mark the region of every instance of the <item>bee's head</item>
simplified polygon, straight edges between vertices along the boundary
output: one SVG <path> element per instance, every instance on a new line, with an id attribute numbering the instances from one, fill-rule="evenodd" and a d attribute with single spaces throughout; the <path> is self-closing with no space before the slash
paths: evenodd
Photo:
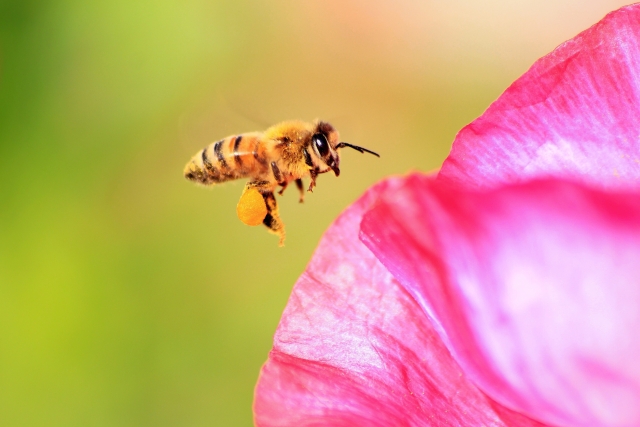
<path id="1" fill-rule="evenodd" d="M 361 152 L 367 152 L 379 157 L 377 153 L 364 148 L 352 145 L 345 142 L 339 142 L 339 135 L 337 130 L 330 124 L 326 122 L 319 121 L 316 127 L 316 130 L 312 137 L 311 143 L 316 155 L 330 168 L 334 171 L 335 176 L 339 176 L 340 172 L 339 166 L 340 164 L 340 158 L 337 150 L 344 147 L 349 147 Z"/>
<path id="2" fill-rule="evenodd" d="M 312 148 L 315 153 L 327 166 L 333 170 L 336 176 L 339 176 L 340 172 L 339 166 L 340 160 L 336 148 L 339 143 L 339 135 L 337 130 L 330 124 L 326 122 L 319 121 L 316 126 L 316 128 L 311 141 Z"/>

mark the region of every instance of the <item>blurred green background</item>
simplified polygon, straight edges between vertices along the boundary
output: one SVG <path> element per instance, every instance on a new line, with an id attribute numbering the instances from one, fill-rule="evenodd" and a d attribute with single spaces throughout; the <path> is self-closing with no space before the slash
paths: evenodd
<path id="1" fill-rule="evenodd" d="M 615 1 L 560 0 L 546 3 L 518 1 L 375 1 L 371 0 L 237 1 L 176 0 L 91 2 L 85 1 L 1 1 L 0 11 L 0 426 L 250 426 L 253 388 L 290 290 L 330 222 L 371 184 L 388 175 L 439 167 L 458 129 L 475 118 L 536 59 L 624 3 Z M 335 124 L 345 140 L 380 152 L 382 159 L 344 150 L 341 176 L 321 175 L 316 191 L 300 206 L 294 189 L 278 200 L 288 233 L 286 248 L 263 229 L 243 226 L 234 211 L 244 183 L 230 183 L 207 191 L 182 179 L 183 165 L 203 146 L 230 134 L 262 129 L 284 119 L 312 120 L 318 116 Z"/>

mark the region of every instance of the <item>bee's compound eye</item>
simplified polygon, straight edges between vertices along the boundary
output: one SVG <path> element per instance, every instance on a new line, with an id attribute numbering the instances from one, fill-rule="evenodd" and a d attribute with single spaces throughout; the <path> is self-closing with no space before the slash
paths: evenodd
<path id="1" fill-rule="evenodd" d="M 315 147 L 320 157 L 324 158 L 328 156 L 329 152 L 329 145 L 327 141 L 325 136 L 319 133 L 314 135 L 312 139 Z"/>

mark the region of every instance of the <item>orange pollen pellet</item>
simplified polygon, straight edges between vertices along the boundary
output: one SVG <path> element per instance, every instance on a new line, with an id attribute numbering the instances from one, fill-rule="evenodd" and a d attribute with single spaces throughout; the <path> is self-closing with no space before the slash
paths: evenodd
<path id="1" fill-rule="evenodd" d="M 240 220 L 244 223 L 251 226 L 256 226 L 262 224 L 263 221 L 267 214 L 267 206 L 261 193 L 256 188 L 249 188 L 243 192 L 237 206 L 237 214 Z"/>

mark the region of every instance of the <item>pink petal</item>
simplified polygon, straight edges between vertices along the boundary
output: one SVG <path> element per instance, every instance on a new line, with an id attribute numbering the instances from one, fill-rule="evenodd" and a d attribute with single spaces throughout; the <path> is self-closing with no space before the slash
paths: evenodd
<path id="1" fill-rule="evenodd" d="M 412 176 L 402 185 L 387 193 L 363 219 L 361 238 L 428 314 L 466 375 L 491 397 L 505 406 L 547 423 L 568 426 L 640 426 L 640 260 L 640 196 L 636 193 L 605 193 L 580 185 L 552 180 L 536 181 L 483 191 L 460 190 L 424 176 Z"/>
<path id="2" fill-rule="evenodd" d="M 445 162 L 440 173 L 440 179 L 472 185 L 486 186 L 541 177 L 556 177 L 581 181 L 602 188 L 639 189 L 640 182 L 640 3 L 611 13 L 598 23 L 539 60 L 498 99 L 482 116 L 461 130 L 456 138 L 450 155 Z"/>
<path id="3" fill-rule="evenodd" d="M 257 386 L 254 407 L 257 426 L 415 426 L 448 425 L 529 426 L 540 425 L 491 401 L 467 379 L 452 358 L 420 307 L 397 283 L 386 269 L 358 239 L 359 225 L 363 214 L 381 193 L 402 185 L 401 180 L 390 180 L 374 187 L 337 219 L 325 235 L 308 267 L 295 286 L 275 336 L 273 349 L 263 369 Z"/>

